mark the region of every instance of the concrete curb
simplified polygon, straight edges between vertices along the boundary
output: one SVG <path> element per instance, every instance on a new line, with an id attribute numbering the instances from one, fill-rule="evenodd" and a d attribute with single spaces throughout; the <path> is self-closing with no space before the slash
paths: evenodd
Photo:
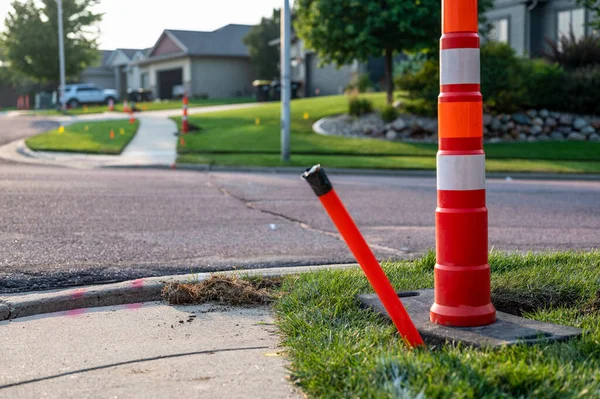
<path id="1" fill-rule="evenodd" d="M 145 278 L 117 283 L 61 290 L 13 294 L 0 297 L 0 321 L 9 320 L 42 314 L 67 311 L 78 309 L 156 301 L 161 300 L 161 292 L 165 284 L 175 282 L 195 282 L 202 281 L 215 274 L 272 277 L 332 269 L 345 269 L 359 267 L 354 264 L 343 264 L 339 265 L 326 265 L 242 270 L 211 273 L 204 273 Z"/>

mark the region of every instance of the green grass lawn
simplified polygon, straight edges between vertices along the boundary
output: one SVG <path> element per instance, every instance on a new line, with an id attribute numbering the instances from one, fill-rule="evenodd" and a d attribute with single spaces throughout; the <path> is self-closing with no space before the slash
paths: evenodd
<path id="1" fill-rule="evenodd" d="M 139 120 L 132 124 L 125 120 L 112 121 L 92 122 L 77 123 L 66 127 L 62 133 L 59 128 L 27 139 L 26 144 L 30 149 L 38 151 L 49 151 L 70 152 L 100 154 L 120 154 L 126 146 L 134 137 L 139 126 Z M 114 133 L 114 138 L 111 138 L 111 129 Z"/>
<path id="2" fill-rule="evenodd" d="M 50 110 L 33 111 L 31 114 L 41 116 L 68 115 L 76 115 L 95 114 L 108 112 L 108 105 L 90 105 L 90 106 L 71 109 L 63 113 L 54 109 Z M 189 108 L 219 105 L 247 103 L 255 102 L 255 97 L 233 97 L 235 98 L 211 99 L 189 99 Z M 136 104 L 136 108 L 142 111 L 150 111 L 176 109 L 182 109 L 182 100 L 168 100 L 159 102 L 144 102 Z M 120 102 L 115 105 L 115 112 L 123 112 L 123 104 Z"/>
<path id="3" fill-rule="evenodd" d="M 344 95 L 296 100 L 292 102 L 291 144 L 292 161 L 285 164 L 279 161 L 280 141 L 280 104 L 269 103 L 253 108 L 191 116 L 190 123 L 200 127 L 200 131 L 186 136 L 184 145 L 178 147 L 179 163 L 195 163 L 224 165 L 273 166 L 304 166 L 314 163 L 321 163 L 326 166 L 354 168 L 413 169 L 434 169 L 437 144 L 391 142 L 387 141 L 317 135 L 312 130 L 312 123 L 323 117 L 347 112 L 347 99 Z M 596 173 L 600 173 L 600 143 L 578 142 L 555 142 L 515 143 L 486 144 L 485 149 L 488 161 L 487 166 L 488 171 L 515 172 Z M 386 104 L 383 93 L 372 93 L 363 95 L 372 100 L 376 108 L 380 109 Z M 174 118 L 179 124 L 181 118 Z"/>
<path id="4" fill-rule="evenodd" d="M 515 255 L 492 254 L 490 258 L 492 273 L 492 301 L 498 309 L 533 319 L 578 327 L 585 331 L 582 337 L 562 343 L 511 346 L 500 349 L 478 349 L 449 345 L 440 345 L 427 351 L 407 349 L 391 322 L 374 312 L 360 307 L 356 294 L 373 292 L 361 270 L 326 271 L 286 277 L 281 289 L 284 294 L 274 305 L 284 345 L 289 351 L 292 379 L 309 397 L 330 398 L 542 398 L 591 398 L 600 396 L 600 252 Z M 418 261 L 386 264 L 385 269 L 396 290 L 411 290 L 432 287 L 435 256 L 430 253 Z"/>

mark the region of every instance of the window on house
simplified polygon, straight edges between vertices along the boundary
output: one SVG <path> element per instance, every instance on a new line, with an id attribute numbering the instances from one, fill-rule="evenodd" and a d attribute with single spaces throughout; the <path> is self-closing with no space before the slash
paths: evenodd
<path id="1" fill-rule="evenodd" d="M 142 73 L 140 77 L 140 87 L 144 89 L 147 89 L 148 87 L 148 74 L 146 73 Z"/>
<path id="2" fill-rule="evenodd" d="M 499 19 L 491 22 L 491 29 L 489 35 L 490 40 L 503 43 L 509 43 L 508 30 L 509 32 L 509 22 L 508 18 L 502 18 L 504 19 Z"/>
<path id="3" fill-rule="evenodd" d="M 570 10 L 562 11 L 558 13 L 558 21 L 557 38 L 564 36 L 570 37 L 571 31 L 577 40 L 581 38 L 585 35 L 585 12 L 584 8 L 579 8 Z"/>

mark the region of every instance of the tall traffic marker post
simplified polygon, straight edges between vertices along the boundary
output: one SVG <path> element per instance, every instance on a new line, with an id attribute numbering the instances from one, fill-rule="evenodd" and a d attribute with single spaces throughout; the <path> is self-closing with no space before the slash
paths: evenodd
<path id="1" fill-rule="evenodd" d="M 440 43 L 440 91 L 438 107 L 439 149 L 437 156 L 436 263 L 434 272 L 435 284 L 435 301 L 430 311 L 430 320 L 437 324 L 460 327 L 488 325 L 496 321 L 496 311 L 491 303 L 490 286 L 490 268 L 488 262 L 488 212 L 486 206 L 485 175 L 485 157 L 483 149 L 482 96 L 480 92 L 480 53 L 479 48 L 477 0 L 442 0 L 442 35 Z"/>
<path id="2" fill-rule="evenodd" d="M 188 107 L 189 101 L 186 92 L 183 97 L 183 103 L 182 110 L 183 108 L 182 127 L 182 133 L 186 135 L 189 131 L 188 111 Z"/>
<path id="3" fill-rule="evenodd" d="M 419 346 L 424 346 L 424 342 L 380 265 L 337 194 L 321 166 L 315 165 L 303 174 L 302 178 L 307 181 L 317 196 L 352 252 L 399 332 L 407 344 L 412 347 Z"/>

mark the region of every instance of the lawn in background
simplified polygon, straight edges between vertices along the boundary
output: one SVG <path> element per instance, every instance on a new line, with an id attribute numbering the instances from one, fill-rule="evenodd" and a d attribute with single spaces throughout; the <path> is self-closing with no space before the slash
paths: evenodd
<path id="1" fill-rule="evenodd" d="M 88 106 L 69 109 L 65 112 L 58 111 L 54 109 L 50 110 L 46 110 L 32 111 L 30 114 L 41 116 L 66 115 L 76 115 L 95 114 L 108 112 L 108 105 L 90 105 Z M 212 99 L 189 99 L 189 108 L 232 104 L 251 103 L 256 101 L 254 97 L 236 97 L 232 98 Z M 182 100 L 168 100 L 157 102 L 146 102 L 136 103 L 136 108 L 142 112 L 147 111 L 178 109 L 182 108 Z M 123 112 L 123 103 L 119 102 L 115 104 L 115 112 Z"/>
<path id="2" fill-rule="evenodd" d="M 113 121 L 89 122 L 76 123 L 72 125 L 64 127 L 64 133 L 59 128 L 27 139 L 25 144 L 31 149 L 37 151 L 49 151 L 70 152 L 100 154 L 120 154 L 127 145 L 134 137 L 139 127 L 139 120 L 132 124 L 127 120 L 115 120 Z M 115 134 L 111 139 L 111 130 Z"/>
<path id="3" fill-rule="evenodd" d="M 347 112 L 347 96 L 332 96 L 296 100 L 292 101 L 291 142 L 292 162 L 286 163 L 279 160 L 280 142 L 280 103 L 269 103 L 250 108 L 190 116 L 190 123 L 201 128 L 198 132 L 186 135 L 183 142 L 178 145 L 179 163 L 193 163 L 242 166 L 306 166 L 313 163 L 321 163 L 326 166 L 352 168 L 403 169 L 435 169 L 435 156 L 438 144 L 393 142 L 377 140 L 318 135 L 312 131 L 313 122 L 323 117 Z M 600 173 L 600 143 L 584 142 L 512 142 L 485 145 L 488 171 L 507 172 Z M 372 100 L 376 109 L 381 109 L 385 104 L 384 93 L 371 93 L 362 95 Z M 182 118 L 174 118 L 179 124 Z"/>
<path id="4" fill-rule="evenodd" d="M 370 310 L 361 308 L 355 295 L 373 292 L 360 269 L 316 272 L 286 277 L 281 291 L 285 294 L 275 303 L 276 315 L 291 362 L 291 377 L 309 397 L 336 398 L 381 398 L 385 397 L 410 398 L 493 398 L 516 397 L 572 398 L 599 397 L 600 390 L 600 252 L 519 255 L 491 254 L 490 259 L 492 274 L 492 301 L 497 309 L 537 320 L 579 327 L 585 331 L 582 337 L 562 343 L 511 346 L 499 349 L 476 349 L 462 346 L 440 345 L 427 351 L 407 349 L 392 323 Z M 433 287 L 434 253 L 416 261 L 385 264 L 385 269 L 396 290 L 412 290 Z"/>

